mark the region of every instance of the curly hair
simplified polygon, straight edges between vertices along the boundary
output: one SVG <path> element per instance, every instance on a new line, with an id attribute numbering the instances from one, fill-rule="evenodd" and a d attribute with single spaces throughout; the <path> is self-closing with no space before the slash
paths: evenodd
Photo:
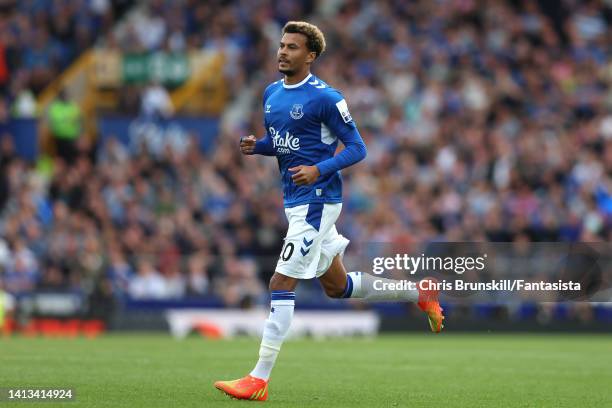
<path id="1" fill-rule="evenodd" d="M 311 52 L 315 52 L 317 58 L 325 51 L 326 45 L 325 38 L 320 29 L 316 26 L 307 22 L 299 21 L 288 21 L 282 30 L 282 34 L 289 33 L 298 33 L 304 35 L 307 39 L 306 45 Z"/>

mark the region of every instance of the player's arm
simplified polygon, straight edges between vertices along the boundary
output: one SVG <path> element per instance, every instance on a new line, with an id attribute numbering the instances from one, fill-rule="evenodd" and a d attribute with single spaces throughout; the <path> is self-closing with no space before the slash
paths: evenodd
<path id="1" fill-rule="evenodd" d="M 368 153 L 364 142 L 356 127 L 350 131 L 338 136 L 345 146 L 345 149 L 336 156 L 315 164 L 319 171 L 320 175 L 325 175 L 330 174 L 350 166 L 364 159 Z"/>
<path id="2" fill-rule="evenodd" d="M 272 141 L 267 133 L 263 139 L 257 140 L 254 135 L 245 136 L 240 139 L 240 148 L 242 153 L 246 155 L 261 154 L 259 155 L 274 156 L 276 151 L 274 151 Z"/>
<path id="3" fill-rule="evenodd" d="M 357 129 L 355 129 L 339 137 L 345 146 L 345 149 L 337 155 L 333 157 L 318 163 L 313 166 L 298 166 L 288 169 L 296 173 L 291 177 L 297 185 L 305 185 L 314 183 L 320 176 L 330 174 L 352 165 L 364 159 L 367 154 L 366 146 Z"/>
<path id="4" fill-rule="evenodd" d="M 334 134 L 344 143 L 345 149 L 336 156 L 320 162 L 313 166 L 296 166 L 288 170 L 296 173 L 292 176 L 293 181 L 298 185 L 305 185 L 314 183 L 318 177 L 333 173 L 342 169 L 350 166 L 364 159 L 368 153 L 364 142 L 348 110 L 347 104 L 341 94 L 336 92 L 325 95 L 322 105 L 322 119 L 324 123 L 330 130 Z"/>
<path id="5" fill-rule="evenodd" d="M 345 149 L 337 155 L 316 164 L 316 166 L 322 176 L 334 173 L 340 170 L 350 166 L 364 159 L 368 153 L 364 142 L 350 114 L 346 101 L 339 92 L 334 92 L 326 95 L 323 113 L 323 121 L 330 131 L 340 139 L 345 146 Z"/>

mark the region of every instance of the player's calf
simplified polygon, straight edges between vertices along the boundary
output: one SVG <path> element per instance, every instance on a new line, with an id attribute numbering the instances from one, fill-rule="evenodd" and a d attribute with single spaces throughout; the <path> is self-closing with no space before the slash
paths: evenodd
<path id="1" fill-rule="evenodd" d="M 340 256 L 338 254 L 333 260 L 328 270 L 319 279 L 327 295 L 333 298 L 358 298 L 373 301 L 402 301 L 418 302 L 419 294 L 417 290 L 385 289 L 391 287 L 400 287 L 397 285 L 391 285 L 399 282 L 392 280 L 383 278 L 361 272 L 351 272 L 347 273 Z"/>
<path id="2" fill-rule="evenodd" d="M 344 297 L 345 289 L 344 285 L 337 286 L 327 285 L 322 285 L 325 292 L 328 297 L 332 298 L 339 299 Z"/>
<path id="3" fill-rule="evenodd" d="M 327 296 L 331 298 L 343 298 L 345 294 L 347 281 L 347 273 L 341 260 L 340 256 L 335 256 L 327 272 L 319 278 L 319 280 Z"/>

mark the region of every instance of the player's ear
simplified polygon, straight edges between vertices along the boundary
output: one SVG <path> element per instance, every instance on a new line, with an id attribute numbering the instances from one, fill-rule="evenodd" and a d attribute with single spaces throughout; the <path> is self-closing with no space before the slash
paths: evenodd
<path id="1" fill-rule="evenodd" d="M 307 57 L 306 62 L 310 64 L 316 59 L 316 53 L 312 51 L 313 52 L 309 52 Z"/>

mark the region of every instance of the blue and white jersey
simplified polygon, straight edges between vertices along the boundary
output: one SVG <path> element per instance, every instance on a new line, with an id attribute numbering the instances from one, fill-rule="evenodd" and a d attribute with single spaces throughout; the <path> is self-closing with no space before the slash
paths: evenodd
<path id="1" fill-rule="evenodd" d="M 314 203 L 342 203 L 342 182 L 340 170 L 363 159 L 366 154 L 365 145 L 350 114 L 346 101 L 340 93 L 310 73 L 302 82 L 292 85 L 285 85 L 283 79 L 273 83 L 266 88 L 263 97 L 264 121 L 266 132 L 265 137 L 256 143 L 255 154 L 275 155 L 278 161 L 282 181 L 285 207 Z M 314 184 L 299 186 L 294 183 L 291 177 L 293 174 L 288 169 L 300 165 L 317 165 L 321 174 Z M 334 157 L 339 139 L 346 147 L 341 153 Z"/>

